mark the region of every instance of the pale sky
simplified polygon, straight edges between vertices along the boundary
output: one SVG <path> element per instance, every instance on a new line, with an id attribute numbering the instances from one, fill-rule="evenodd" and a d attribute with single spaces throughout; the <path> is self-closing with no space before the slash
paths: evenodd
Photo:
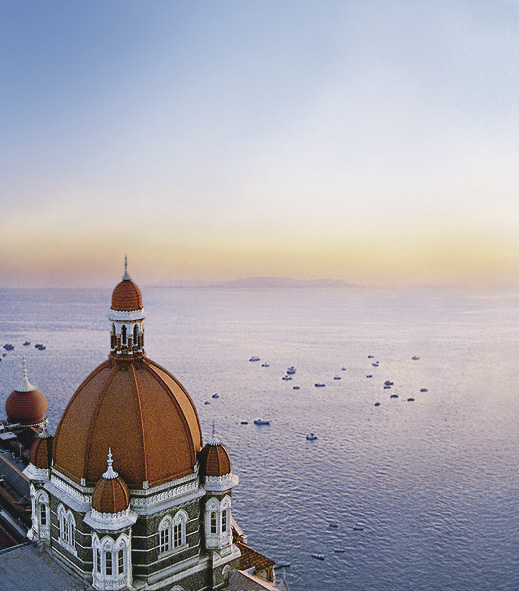
<path id="1" fill-rule="evenodd" d="M 519 283 L 519 2 L 508 0 L 247 0 L 111 1 L 0 0 L 0 286 L 62 286 L 112 285 L 122 276 L 124 254 L 128 254 L 131 275 L 140 283 L 187 279 L 217 280 L 260 275 L 302 278 L 334 278 L 367 285 Z"/>

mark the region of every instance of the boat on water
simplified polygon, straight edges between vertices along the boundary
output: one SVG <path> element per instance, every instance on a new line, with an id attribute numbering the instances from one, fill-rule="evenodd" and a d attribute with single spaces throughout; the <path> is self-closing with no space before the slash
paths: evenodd
<path id="1" fill-rule="evenodd" d="M 372 363 L 372 366 L 375 367 L 379 367 L 379 362 L 374 362 L 376 363 Z"/>
<path id="2" fill-rule="evenodd" d="M 380 402 L 376 402 L 377 403 L 373 403 L 375 404 L 373 405 L 377 407 L 380 406 Z"/>
<path id="3" fill-rule="evenodd" d="M 420 392 L 427 392 L 428 390 L 427 388 L 424 388 L 420 389 Z"/>
<path id="4" fill-rule="evenodd" d="M 400 397 L 396 394 L 393 394 L 389 397 L 392 398 L 397 398 Z"/>
<path id="5" fill-rule="evenodd" d="M 260 358 L 256 356 L 251 356 L 249 359 L 250 362 L 255 362 L 260 360 Z"/>
<path id="6" fill-rule="evenodd" d="M 44 350 L 47 348 L 42 344 L 35 344 L 35 348 L 39 350 Z"/>
<path id="7" fill-rule="evenodd" d="M 313 441 L 318 439 L 317 435 L 313 434 L 315 433 L 311 433 L 306 435 L 306 439 L 310 441 Z"/>
<path id="8" fill-rule="evenodd" d="M 341 377 L 340 376 L 336 376 L 335 375 L 334 380 L 341 380 Z"/>
<path id="9" fill-rule="evenodd" d="M 268 363 L 264 363 L 263 362 L 262 367 L 269 367 L 269 364 Z"/>
<path id="10" fill-rule="evenodd" d="M 370 374 L 365 377 L 369 378 L 372 378 L 373 376 Z"/>
<path id="11" fill-rule="evenodd" d="M 334 551 L 336 553 L 345 553 L 346 550 L 343 548 L 335 548 Z"/>
<path id="12" fill-rule="evenodd" d="M 9 344 L 4 344 L 3 348 L 8 351 L 14 350 L 14 345 L 7 343 Z"/>
<path id="13" fill-rule="evenodd" d="M 298 386 L 293 386 L 294 391 L 295 390 L 299 390 L 301 388 Z"/>
<path id="14" fill-rule="evenodd" d="M 244 425 L 248 425 L 248 421 L 241 421 L 241 424 Z"/>
<path id="15" fill-rule="evenodd" d="M 325 558 L 325 556 L 321 554 L 316 553 L 312 553 L 311 556 L 312 557 L 319 560 L 324 560 Z"/>
<path id="16" fill-rule="evenodd" d="M 210 401 L 205 401 L 204 403 L 205 405 L 209 405 L 210 403 Z"/>
<path id="17" fill-rule="evenodd" d="M 406 400 L 409 402 L 415 401 L 415 399 L 411 397 Z"/>
<path id="18" fill-rule="evenodd" d="M 216 399 L 219 398 L 219 394 L 218 393 L 214 393 L 212 396 L 212 398 Z"/>
<path id="19" fill-rule="evenodd" d="M 329 528 L 338 528 L 338 524 L 335 522 L 331 522 L 328 524 Z"/>
<path id="20" fill-rule="evenodd" d="M 291 566 L 291 563 L 286 561 L 281 561 L 274 565 L 273 569 L 288 568 Z"/>
<path id="21" fill-rule="evenodd" d="M 293 380 L 292 379 L 292 377 L 288 375 L 284 375 L 282 379 L 285 381 Z"/>
<path id="22" fill-rule="evenodd" d="M 315 383 L 315 387 L 325 387 L 325 384 L 323 383 Z"/>
<path id="23" fill-rule="evenodd" d="M 295 374 L 296 373 L 296 369 L 292 366 L 291 365 L 288 369 L 287 367 L 286 373 L 289 375 Z"/>
<path id="24" fill-rule="evenodd" d="M 374 358 L 374 355 L 368 355 L 368 357 L 369 359 Z"/>
<path id="25" fill-rule="evenodd" d="M 23 344 L 23 346 L 30 346 L 31 342 L 29 341 L 25 341 Z"/>
<path id="26" fill-rule="evenodd" d="M 362 531 L 364 530 L 364 526 L 360 524 L 358 524 L 353 526 L 353 530 L 358 531 Z"/>
<path id="27" fill-rule="evenodd" d="M 263 418 L 258 418 L 254 420 L 254 424 L 259 425 L 270 425 L 270 420 L 262 419 Z"/>
<path id="28" fill-rule="evenodd" d="M 346 367 L 342 367 L 341 370 L 342 371 L 346 371 Z"/>
<path id="29" fill-rule="evenodd" d="M 414 360 L 418 360 L 421 358 L 417 356 L 414 356 L 410 359 Z"/>
<path id="30" fill-rule="evenodd" d="M 383 383 L 385 384 L 383 385 L 390 386 L 394 385 L 394 382 L 390 381 L 391 380 L 387 380 Z"/>

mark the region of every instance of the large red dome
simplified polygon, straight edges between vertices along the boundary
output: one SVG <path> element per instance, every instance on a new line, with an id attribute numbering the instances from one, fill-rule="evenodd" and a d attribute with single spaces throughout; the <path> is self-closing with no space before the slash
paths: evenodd
<path id="1" fill-rule="evenodd" d="M 146 481 L 150 487 L 185 476 L 193 472 L 202 443 L 201 428 L 195 407 L 189 395 L 175 377 L 159 365 L 143 356 L 133 359 L 111 357 L 91 373 L 79 387 L 64 412 L 55 434 L 53 450 L 54 468 L 80 485 L 83 478 L 87 486 L 93 486 L 98 482 L 106 468 L 106 454 L 109 447 L 117 459 L 117 472 L 130 488 L 141 488 Z"/>

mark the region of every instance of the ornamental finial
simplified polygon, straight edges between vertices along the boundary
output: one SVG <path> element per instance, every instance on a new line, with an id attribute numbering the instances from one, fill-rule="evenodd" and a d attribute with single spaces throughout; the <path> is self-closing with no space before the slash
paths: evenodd
<path id="1" fill-rule="evenodd" d="M 48 417 L 46 413 L 43 416 L 42 427 L 42 431 L 39 435 L 40 438 L 45 439 L 50 438 L 51 436 L 47 429 L 48 421 Z"/>
<path id="2" fill-rule="evenodd" d="M 27 373 L 27 369 L 25 355 L 23 358 L 23 379 L 21 383 L 16 389 L 16 391 L 21 392 L 30 392 L 34 390 L 35 390 L 35 388 L 28 380 Z"/>
<path id="3" fill-rule="evenodd" d="M 125 259 L 124 263 L 125 271 L 123 276 L 123 280 L 129 280 L 131 279 L 128 273 L 127 268 L 127 257 L 125 254 Z"/>
<path id="4" fill-rule="evenodd" d="M 118 477 L 118 473 L 113 470 L 112 466 L 113 462 L 112 457 L 111 448 L 109 448 L 108 453 L 107 459 L 107 463 L 108 467 L 106 472 L 103 474 L 103 478 L 108 479 L 114 479 Z"/>
<path id="5" fill-rule="evenodd" d="M 216 435 L 216 430 L 215 421 L 213 421 L 212 434 L 212 438 L 209 443 L 211 445 L 217 445 L 220 443 Z"/>

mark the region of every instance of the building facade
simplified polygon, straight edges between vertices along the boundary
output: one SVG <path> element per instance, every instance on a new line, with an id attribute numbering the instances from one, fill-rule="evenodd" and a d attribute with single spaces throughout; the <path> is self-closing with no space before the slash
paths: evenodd
<path id="1" fill-rule="evenodd" d="M 54 436 L 44 427 L 30 450 L 30 462 L 24 472 L 31 482 L 32 524 L 28 537 L 48 549 L 55 561 L 68 568 L 96 590 L 144 589 L 148 590 L 193 591 L 225 589 L 234 571 L 238 571 L 246 539 L 240 535 L 232 514 L 232 490 L 239 480 L 232 472 L 228 451 L 214 436 L 204 447 L 197 411 L 188 393 L 173 375 L 146 356 L 144 349 L 144 324 L 146 316 L 140 290 L 128 275 L 125 262 L 125 275 L 113 292 L 108 318 L 110 322 L 110 353 L 108 358 L 85 379 L 67 405 Z M 269 560 L 263 579 L 274 589 L 273 563 Z"/>

